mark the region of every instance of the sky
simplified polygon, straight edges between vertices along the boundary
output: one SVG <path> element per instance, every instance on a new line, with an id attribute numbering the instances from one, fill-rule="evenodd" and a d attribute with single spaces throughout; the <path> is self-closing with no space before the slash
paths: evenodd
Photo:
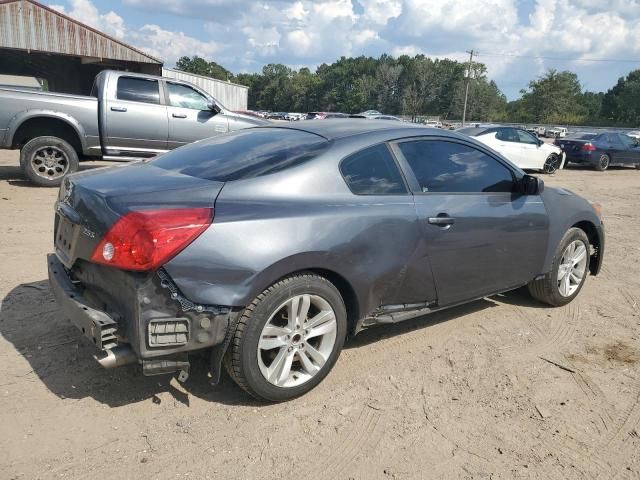
<path id="1" fill-rule="evenodd" d="M 467 61 L 469 49 L 477 52 L 475 59 L 487 65 L 489 78 L 494 79 L 510 101 L 517 98 L 528 83 L 551 68 L 576 72 L 585 90 L 606 91 L 631 70 L 640 69 L 640 0 L 275 0 L 56 0 L 50 6 L 164 60 L 166 66 L 172 67 L 179 57 L 197 55 L 216 62 L 235 73 L 258 72 L 268 63 L 282 63 L 294 68 L 306 66 L 312 69 L 323 63 L 331 63 L 341 56 L 421 54 L 433 57 Z"/>

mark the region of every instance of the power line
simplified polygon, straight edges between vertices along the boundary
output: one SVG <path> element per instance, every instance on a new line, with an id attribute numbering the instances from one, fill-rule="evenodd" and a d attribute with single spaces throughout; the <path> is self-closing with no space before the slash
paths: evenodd
<path id="1" fill-rule="evenodd" d="M 590 62 L 626 63 L 640 63 L 640 59 L 623 59 L 601 58 L 598 59 L 594 58 L 585 58 L 553 57 L 537 55 L 526 55 L 503 53 L 480 53 L 476 52 L 476 56 L 502 57 L 525 58 L 540 59 L 561 61 Z"/>

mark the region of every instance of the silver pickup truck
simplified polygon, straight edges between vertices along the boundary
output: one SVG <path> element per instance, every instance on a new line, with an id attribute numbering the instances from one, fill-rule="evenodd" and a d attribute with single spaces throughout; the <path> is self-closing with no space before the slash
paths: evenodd
<path id="1" fill-rule="evenodd" d="M 125 161 L 150 157 L 191 142 L 218 134 L 267 123 L 267 121 L 229 111 L 213 98 L 197 87 L 186 82 L 143 74 L 106 70 L 97 75 L 90 96 L 83 96 L 44 92 L 30 92 L 0 87 L 0 149 L 20 149 L 20 166 L 27 178 L 38 185 L 58 186 L 65 175 L 78 170 L 79 160 L 90 159 Z"/>

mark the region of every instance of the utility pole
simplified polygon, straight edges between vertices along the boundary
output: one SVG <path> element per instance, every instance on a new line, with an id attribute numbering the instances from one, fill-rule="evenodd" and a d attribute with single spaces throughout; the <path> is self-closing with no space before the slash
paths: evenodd
<path id="1" fill-rule="evenodd" d="M 471 76 L 471 69 L 473 60 L 474 50 L 470 50 L 472 51 L 467 51 L 470 55 L 467 73 L 465 93 L 463 112 L 462 123 L 463 128 L 465 125 L 467 105 L 469 89 L 470 80 Z"/>

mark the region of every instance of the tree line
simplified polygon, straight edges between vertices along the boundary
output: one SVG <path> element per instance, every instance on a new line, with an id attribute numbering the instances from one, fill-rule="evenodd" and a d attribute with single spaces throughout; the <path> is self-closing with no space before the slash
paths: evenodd
<path id="1" fill-rule="evenodd" d="M 438 116 L 442 119 L 456 120 L 462 118 L 466 81 L 470 81 L 466 118 L 476 121 L 627 126 L 640 127 L 640 69 L 631 72 L 605 93 L 584 91 L 576 74 L 572 72 L 551 70 L 529 83 L 526 89 L 521 90 L 519 99 L 509 102 L 493 80 L 488 79 L 486 66 L 478 61 L 471 64 L 448 59 L 432 59 L 423 55 L 394 57 L 384 54 L 378 58 L 366 57 L 343 57 L 331 64 L 322 64 L 313 72 L 308 68 L 293 69 L 281 64 L 266 64 L 260 73 L 233 73 L 220 65 L 197 56 L 180 58 L 176 64 L 177 69 L 249 86 L 248 108 L 255 110 L 295 112 L 330 111 L 358 113 L 372 108 L 388 114 L 405 115 L 414 119 L 420 116 Z"/>

